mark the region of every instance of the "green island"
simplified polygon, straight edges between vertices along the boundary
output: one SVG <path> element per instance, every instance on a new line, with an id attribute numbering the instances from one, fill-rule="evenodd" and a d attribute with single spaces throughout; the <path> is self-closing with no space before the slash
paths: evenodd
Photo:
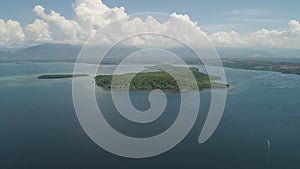
<path id="1" fill-rule="evenodd" d="M 185 68 L 178 68 L 174 69 L 173 67 L 168 68 L 168 72 L 173 71 L 171 73 L 177 77 L 177 81 L 168 73 L 166 71 L 160 70 L 157 66 L 156 68 L 160 71 L 139 73 L 134 76 L 134 74 L 130 73 L 119 75 L 114 75 L 114 79 L 118 79 L 113 88 L 119 90 L 124 90 L 128 84 L 128 79 L 132 79 L 129 77 L 134 77 L 131 81 L 129 86 L 129 90 L 150 91 L 155 89 L 159 89 L 163 91 L 178 91 L 180 90 L 178 83 L 180 83 L 182 88 L 181 89 L 183 91 L 193 91 L 214 88 L 224 89 L 230 86 L 226 84 L 217 83 L 213 82 L 211 84 L 210 80 L 219 80 L 221 77 L 214 76 L 210 76 L 206 74 L 199 72 L 199 70 L 195 68 L 183 69 Z M 99 75 L 95 77 L 95 81 L 96 85 L 101 87 L 105 89 L 111 89 L 113 75 Z M 197 83 L 197 86 L 193 86 L 191 82 L 189 82 L 189 78 L 186 77 L 186 70 L 190 70 L 193 74 Z"/>
<path id="2" fill-rule="evenodd" d="M 70 78 L 77 77 L 81 77 L 90 76 L 86 74 L 54 74 L 52 75 L 42 75 L 38 76 L 38 79 L 55 79 Z"/>
<path id="3" fill-rule="evenodd" d="M 235 69 L 255 70 L 271 71 L 280 72 L 284 74 L 293 74 L 300 75 L 300 63 L 289 62 L 271 61 L 244 59 L 224 59 L 222 60 L 224 67 L 234 68 Z"/>

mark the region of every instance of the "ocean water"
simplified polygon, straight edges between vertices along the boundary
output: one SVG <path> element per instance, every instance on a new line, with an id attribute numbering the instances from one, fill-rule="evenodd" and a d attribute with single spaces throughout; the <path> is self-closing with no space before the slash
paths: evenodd
<path id="1" fill-rule="evenodd" d="M 227 81 L 231 86 L 228 92 L 225 110 L 221 123 L 211 138 L 203 144 L 199 144 L 198 140 L 210 102 L 210 90 L 201 91 L 201 105 L 196 123 L 185 139 L 173 149 L 161 155 L 145 159 L 131 159 L 115 156 L 98 147 L 85 133 L 80 125 L 75 112 L 72 100 L 72 79 L 38 80 L 37 75 L 51 73 L 69 73 L 73 71 L 73 63 L 42 63 L 18 64 L 2 63 L 0 67 L 0 169 L 13 169 L 26 168 L 30 169 L 65 168 L 79 169 L 84 168 L 128 168 L 132 169 L 145 168 L 195 168 L 218 169 L 300 169 L 300 76 L 294 75 L 286 75 L 274 72 L 226 69 Z M 138 137 L 145 137 L 155 135 L 162 132 L 170 126 L 176 117 L 176 111 L 180 102 L 180 93 L 167 93 L 168 103 L 166 110 L 161 119 L 150 125 L 142 125 L 132 124 L 119 117 L 118 113 L 114 110 L 112 102 L 109 98 L 110 93 L 98 87 L 96 89 L 98 103 L 102 106 L 105 117 L 116 130 L 125 134 Z M 149 92 L 130 92 L 131 101 L 139 110 L 145 110 L 150 106 L 147 101 Z M 112 71 L 113 67 L 106 66 L 101 72 L 107 74 Z M 130 72 L 142 67 L 124 67 L 124 71 Z M 270 144 L 268 149 L 268 139 Z"/>

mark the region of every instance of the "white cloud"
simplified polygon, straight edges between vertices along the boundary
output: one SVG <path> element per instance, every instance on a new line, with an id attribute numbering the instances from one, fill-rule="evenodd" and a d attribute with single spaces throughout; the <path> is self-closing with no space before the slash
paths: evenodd
<path id="1" fill-rule="evenodd" d="M 34 23 L 27 25 L 25 29 L 27 36 L 28 40 L 33 43 L 39 43 L 50 42 L 54 39 L 52 39 L 52 34 L 49 30 L 49 25 L 45 21 L 38 19 L 37 18 L 34 22 Z"/>
<path id="2" fill-rule="evenodd" d="M 225 15 L 227 20 L 231 22 L 239 23 L 243 23 L 247 22 L 252 23 L 285 23 L 286 21 L 287 20 L 279 19 L 275 19 L 272 17 L 272 13 L 269 11 L 265 9 L 258 9 L 252 8 L 247 9 L 234 10 L 229 12 L 222 13 L 222 15 Z"/>
<path id="3" fill-rule="evenodd" d="M 245 38 L 250 44 L 254 46 L 258 45 L 267 46 L 278 46 L 283 45 L 287 38 L 288 38 L 287 33 L 286 31 L 269 30 L 265 29 L 262 29 L 256 32 L 252 33 L 251 33 L 245 36 Z"/>
<path id="4" fill-rule="evenodd" d="M 47 42 L 51 41 L 54 43 L 69 43 L 74 44 L 79 43 L 83 43 L 96 33 L 96 31 L 124 17 L 123 22 L 110 26 L 110 30 L 104 34 L 98 36 L 97 43 L 104 44 L 110 43 L 122 36 L 135 34 L 137 32 L 155 32 L 163 34 L 167 34 L 176 37 L 179 35 L 185 35 L 183 40 L 190 43 L 200 43 L 201 39 L 194 39 L 190 35 L 194 33 L 200 33 L 206 36 L 205 32 L 201 31 L 196 22 L 193 22 L 188 15 L 184 15 L 173 13 L 169 15 L 169 19 L 163 22 L 158 21 L 153 16 L 148 16 L 144 19 L 137 17 L 132 17 L 129 19 L 124 7 L 118 7 L 110 8 L 101 1 L 97 0 L 76 0 L 72 6 L 76 17 L 72 20 L 67 19 L 56 12 L 51 10 L 48 15 L 43 7 L 39 5 L 35 6 L 33 10 L 39 18 L 41 19 L 32 24 L 26 26 L 26 31 L 28 35 L 33 42 Z M 162 44 L 170 46 L 175 45 L 173 40 L 160 37 L 160 38 L 148 35 L 141 36 L 137 36 L 125 42 L 131 45 L 153 45 Z"/>
<path id="5" fill-rule="evenodd" d="M 87 23 L 92 26 L 96 29 L 102 28 L 104 26 L 116 20 L 125 17 L 126 15 L 124 7 L 120 7 L 110 8 L 103 3 L 102 1 L 96 0 L 77 0 L 72 6 L 77 17 L 76 18 L 77 21 Z"/>
<path id="6" fill-rule="evenodd" d="M 15 46 L 21 45 L 25 40 L 25 35 L 23 31 L 23 28 L 21 27 L 19 22 L 11 20 L 5 21 L 1 19 L 0 20 L 0 46 L 12 47 Z"/>
<path id="7" fill-rule="evenodd" d="M 35 43 L 36 42 L 68 43 L 73 44 L 83 43 L 87 40 L 99 29 L 100 29 L 116 20 L 127 16 L 123 7 L 110 8 L 98 0 L 77 0 L 72 6 L 74 10 L 75 15 L 75 19 L 67 19 L 59 13 L 53 10 L 48 13 L 45 12 L 45 8 L 40 5 L 34 6 L 33 11 L 40 19 L 32 24 L 26 26 L 27 33 Z M 33 40 L 32 37 L 37 39 Z"/>
<path id="8" fill-rule="evenodd" d="M 19 22 L 10 20 L 6 21 L 0 19 L 0 46 L 5 47 L 34 44 L 39 43 L 57 43 L 82 44 L 99 30 L 119 19 L 123 18 L 123 21 L 112 25 L 108 31 L 97 37 L 99 38 L 94 40 L 101 44 L 106 44 L 116 40 L 120 37 L 126 35 L 131 35 L 137 32 L 155 32 L 170 35 L 176 38 L 179 38 L 189 44 L 199 45 L 204 40 L 198 37 L 192 36 L 198 34 L 203 35 L 202 38 L 206 38 L 207 34 L 201 30 L 197 23 L 192 21 L 189 16 L 175 13 L 170 14 L 168 19 L 163 21 L 157 20 L 154 16 L 136 17 L 129 17 L 124 7 L 115 7 L 111 8 L 107 6 L 100 0 L 77 0 L 71 5 L 74 10 L 75 17 L 71 19 L 66 18 L 59 13 L 54 11 L 47 12 L 43 6 L 38 5 L 33 8 L 33 12 L 39 17 L 33 23 L 25 26 L 25 34 Z M 274 30 L 262 29 L 252 33 L 242 35 L 235 31 L 219 31 L 208 36 L 213 43 L 218 46 L 236 46 L 251 47 L 260 46 L 289 47 L 300 48 L 300 22 L 292 19 L 289 23 L 289 29 L 285 30 Z M 139 35 L 125 42 L 130 45 L 167 45 L 171 46 L 176 45 L 173 40 L 165 38 L 159 38 L 148 35 Z M 227 15 L 234 16 L 243 15 L 254 16 L 265 15 L 266 11 L 258 9 L 246 9 L 242 10 L 238 10 L 225 13 Z M 257 18 L 262 20 L 264 18 Z"/>
<path id="9" fill-rule="evenodd" d="M 241 38 L 243 37 L 236 32 L 234 31 L 227 32 L 221 31 L 216 33 L 215 33 L 209 36 L 210 40 L 214 42 L 216 45 L 225 46 L 239 46 L 244 45 L 247 43 Z"/>
<path id="10" fill-rule="evenodd" d="M 45 9 L 42 6 L 38 5 L 36 6 L 35 6 L 33 10 L 36 14 L 38 16 L 45 22 L 48 24 L 49 31 L 52 32 L 52 38 L 54 42 L 65 43 L 69 43 L 74 44 L 78 43 L 78 38 L 77 34 L 78 32 L 81 28 L 79 24 L 75 21 L 73 20 L 69 20 L 62 16 L 58 13 L 54 11 L 50 11 L 49 15 L 45 13 Z"/>
<path id="11" fill-rule="evenodd" d="M 76 16 L 75 20 L 81 25 L 81 29 L 79 33 L 79 38 L 82 40 L 86 40 L 91 36 L 99 29 L 111 23 L 116 20 L 128 16 L 126 15 L 124 7 L 120 7 L 110 8 L 103 3 L 102 1 L 96 0 L 77 0 L 72 6 L 74 10 Z"/>
<path id="12" fill-rule="evenodd" d="M 290 27 L 292 33 L 294 33 L 298 35 L 300 35 L 300 23 L 299 22 L 295 20 L 291 20 L 289 23 Z"/>
<path id="13" fill-rule="evenodd" d="M 233 31 L 229 32 L 219 32 L 215 33 L 210 36 L 209 37 L 212 42 L 216 45 L 219 46 L 230 46 L 237 47 L 241 46 L 246 47 L 258 47 L 256 46 L 262 47 L 285 46 L 286 41 L 289 45 L 288 40 L 291 40 L 290 39 L 287 32 L 285 31 L 269 30 L 265 29 L 261 29 L 261 30 L 251 33 L 244 35 L 240 35 L 236 32 Z"/>
<path id="14" fill-rule="evenodd" d="M 300 26 L 299 22 L 295 20 L 291 20 L 289 23 L 290 28 L 286 30 L 274 30 L 262 29 L 255 32 L 244 35 L 240 35 L 237 33 L 233 31 L 229 32 L 218 32 L 211 35 L 209 37 L 214 43 L 215 45 L 222 46 L 233 46 L 237 47 L 241 46 L 246 47 L 277 47 L 300 48 Z"/>
<path id="15" fill-rule="evenodd" d="M 207 35 L 197 26 L 197 23 L 192 22 L 188 16 L 174 13 L 169 15 L 164 22 L 160 21 L 152 16 L 146 15 L 141 18 L 140 16 L 136 17 L 134 16 L 131 18 L 124 20 L 110 27 L 109 33 L 108 35 L 104 34 L 99 36 L 106 37 L 109 39 L 113 39 L 114 42 L 117 38 L 135 34 L 138 32 L 144 32 L 149 33 L 154 32 L 157 34 L 167 35 L 168 36 L 152 35 L 154 34 L 139 35 L 135 37 L 130 40 L 126 41 L 127 44 L 134 45 L 142 45 L 155 46 L 159 45 L 170 46 L 175 46 L 180 43 L 172 38 L 178 39 L 186 43 L 190 44 L 203 42 L 203 39 L 198 39 L 194 36 L 190 36 L 193 35 L 198 34 L 204 35 L 202 38 Z"/>
<path id="16" fill-rule="evenodd" d="M 247 9 L 234 10 L 229 12 L 222 13 L 225 15 L 257 15 L 255 16 L 260 15 L 264 15 L 268 13 L 265 10 L 261 9 L 247 8 L 249 9 L 245 8 Z"/>

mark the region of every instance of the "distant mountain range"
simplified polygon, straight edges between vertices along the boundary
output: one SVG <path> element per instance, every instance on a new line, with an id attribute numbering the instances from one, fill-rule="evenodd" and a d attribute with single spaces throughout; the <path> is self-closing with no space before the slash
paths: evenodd
<path id="1" fill-rule="evenodd" d="M 75 61 L 81 49 L 81 46 L 75 46 L 63 44 L 43 44 L 45 45 L 40 45 L 14 51 L 6 51 L 0 52 L 0 61 L 5 62 L 14 62 L 12 61 L 21 62 L 45 62 L 50 61 L 48 62 L 63 61 Z"/>
<path id="2" fill-rule="evenodd" d="M 44 45 L 39 45 L 13 51 L 0 51 L 0 62 L 63 62 L 75 62 L 83 46 L 78 46 L 63 44 L 42 44 Z M 260 50 L 256 50 L 244 48 L 216 48 L 221 58 L 256 59 L 281 60 L 281 61 L 286 60 L 300 60 L 300 50 L 292 49 L 280 48 L 272 49 L 274 48 Z M 118 62 L 131 53 L 138 50 L 138 48 L 130 47 L 118 47 L 107 55 L 105 62 L 110 63 L 114 63 Z M 173 48 L 169 50 L 190 62 L 194 61 L 195 56 L 192 52 L 182 48 Z M 94 62 L 93 58 L 88 58 L 86 62 Z M 206 55 L 209 57 L 209 51 Z M 99 48 L 96 49 L 99 50 Z"/>

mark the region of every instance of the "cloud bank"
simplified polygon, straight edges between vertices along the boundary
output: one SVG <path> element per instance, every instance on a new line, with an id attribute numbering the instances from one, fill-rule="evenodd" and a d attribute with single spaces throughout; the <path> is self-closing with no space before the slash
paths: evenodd
<path id="1" fill-rule="evenodd" d="M 24 42 L 26 38 L 22 27 L 21 27 L 19 22 L 11 20 L 5 21 L 1 19 L 0 20 L 0 46 L 15 46 L 22 45 Z"/>
<path id="2" fill-rule="evenodd" d="M 128 16 L 124 7 L 115 7 L 111 8 L 106 5 L 100 0 L 76 0 L 72 5 L 74 12 L 74 18 L 70 19 L 66 18 L 56 11 L 47 11 L 43 6 L 39 5 L 35 6 L 32 11 L 38 16 L 33 23 L 29 24 L 22 28 L 19 22 L 11 20 L 5 21 L 0 18 L 0 47 L 8 47 L 25 46 L 37 44 L 50 43 L 82 44 L 85 42 L 100 29 L 108 25 L 117 20 Z M 274 30 L 262 29 L 248 34 L 242 35 L 235 31 L 226 32 L 222 31 L 208 35 L 200 29 L 197 23 L 192 21 L 188 15 L 184 15 L 172 13 L 167 21 L 160 22 L 150 15 L 146 19 L 138 18 L 125 20 L 119 27 L 115 27 L 114 35 L 105 35 L 97 42 L 105 44 L 110 41 L 110 39 L 119 34 L 133 34 L 137 31 L 156 31 L 162 33 L 187 35 L 185 40 L 195 44 L 199 43 L 199 39 L 192 39 L 189 35 L 196 32 L 208 37 L 215 46 L 238 47 L 279 47 L 300 48 L 300 23 L 296 20 L 291 20 L 288 24 L 289 28 L 286 30 Z M 130 42 L 130 45 L 144 45 L 146 37 L 137 37 Z M 193 28 L 193 31 L 185 29 L 186 24 Z M 178 18 L 186 22 L 177 22 Z M 236 11 L 230 15 L 242 12 Z M 257 11 L 247 11 L 252 13 Z"/>

